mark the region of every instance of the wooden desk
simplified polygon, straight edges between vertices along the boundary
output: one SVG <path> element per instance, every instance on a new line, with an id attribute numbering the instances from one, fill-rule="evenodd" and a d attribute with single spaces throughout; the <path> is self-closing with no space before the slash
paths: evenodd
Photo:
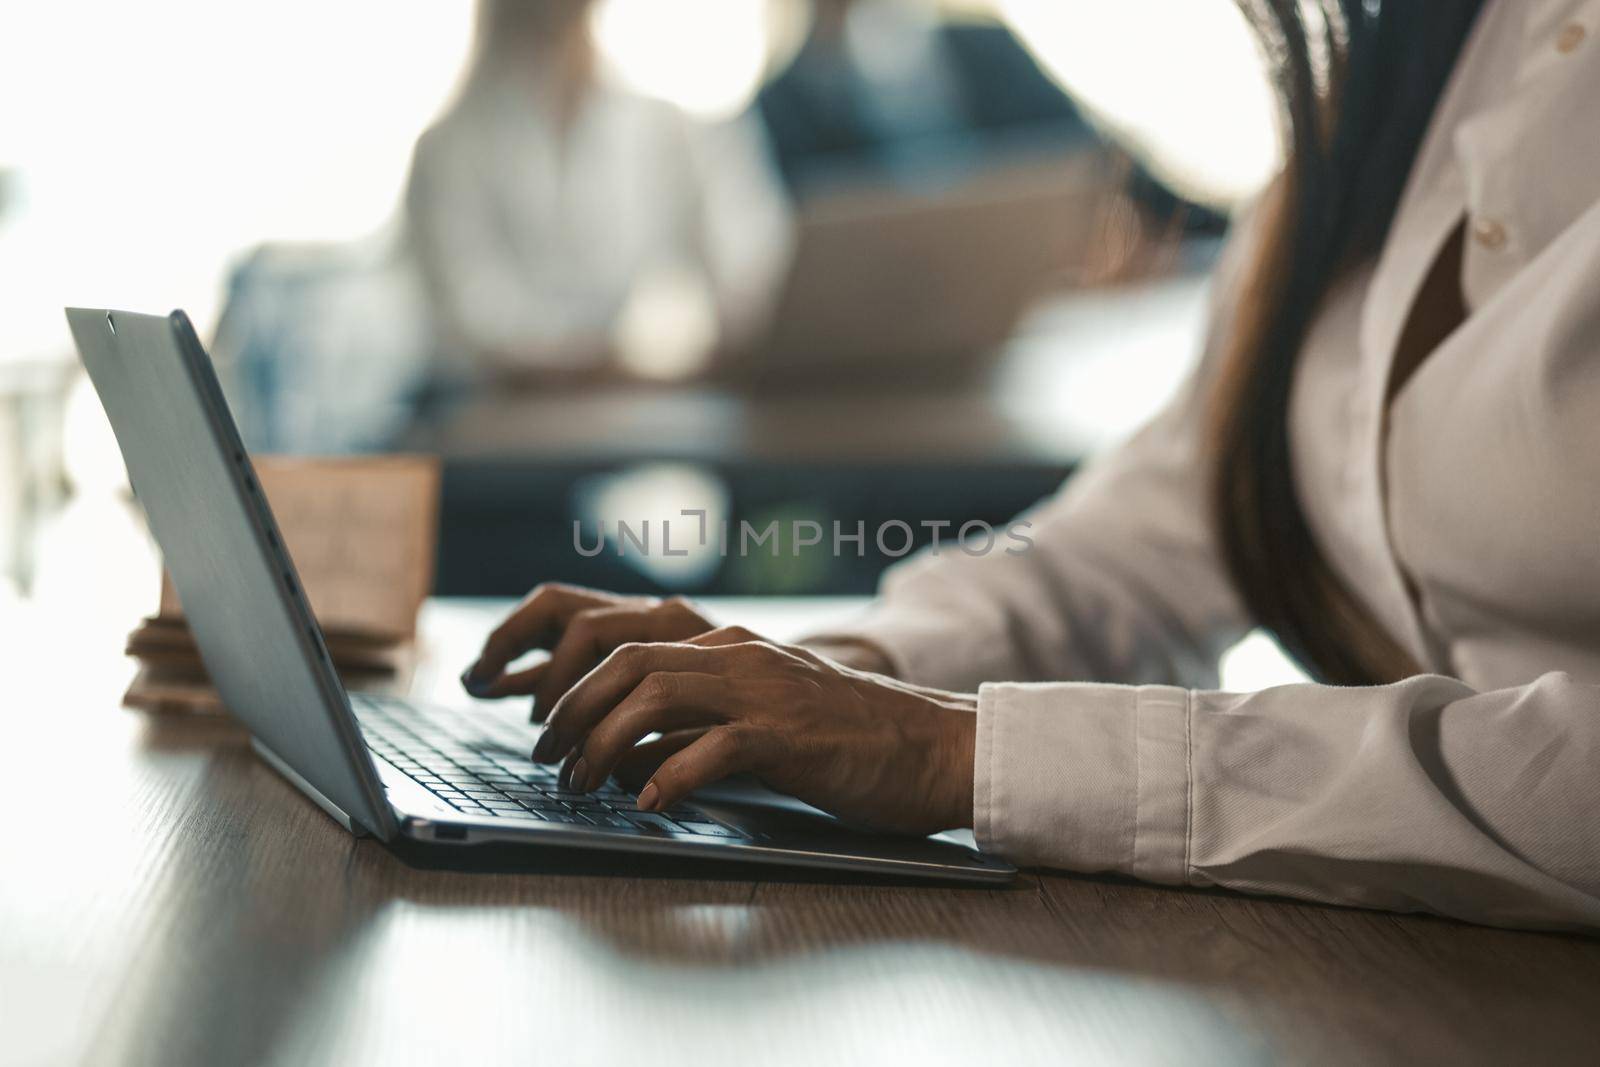
<path id="1" fill-rule="evenodd" d="M 629 1064 L 1019 1063 L 1477 1062 L 1592 1061 L 1600 1040 L 1600 942 L 1070 876 L 1027 874 L 1008 890 L 968 890 L 841 880 L 752 881 L 747 872 L 673 867 L 643 878 L 626 863 L 495 857 L 472 872 L 421 868 L 343 832 L 250 754 L 242 731 L 222 720 L 155 719 L 114 708 L 124 672 L 107 650 L 68 649 L 59 660 L 21 663 L 6 692 L 30 692 L 25 672 L 50 669 L 25 706 L 3 701 L 10 736 L 1 788 L 7 813 L 0 895 L 0 1061 L 188 1064 L 526 1062 Z M 451 678 L 472 650 L 493 605 L 440 603 L 426 616 L 431 658 L 417 688 L 458 700 Z M 789 636 L 840 605 L 715 604 L 721 617 Z"/>

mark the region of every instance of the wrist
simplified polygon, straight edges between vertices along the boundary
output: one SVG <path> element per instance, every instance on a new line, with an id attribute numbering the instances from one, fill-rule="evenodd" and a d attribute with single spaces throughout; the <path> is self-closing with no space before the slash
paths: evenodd
<path id="1" fill-rule="evenodd" d="M 975 698 L 973 709 L 969 712 L 963 712 L 953 749 L 952 781 L 956 791 L 953 797 L 952 815 L 956 819 L 955 828 L 971 829 L 974 825 L 974 800 L 977 720 Z"/>
<path id="2" fill-rule="evenodd" d="M 976 699 L 949 693 L 950 700 L 939 700 L 930 719 L 939 723 L 935 741 L 936 749 L 928 765 L 935 776 L 927 795 L 934 800 L 932 812 L 941 829 L 964 829 L 973 827 L 976 735 Z"/>

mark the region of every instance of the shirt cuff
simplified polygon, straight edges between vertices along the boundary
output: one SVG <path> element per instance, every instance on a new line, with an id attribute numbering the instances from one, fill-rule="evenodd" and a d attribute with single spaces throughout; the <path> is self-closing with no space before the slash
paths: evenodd
<path id="1" fill-rule="evenodd" d="M 1056 683 L 983 684 L 979 697 L 974 785 L 974 830 L 979 847 L 1021 865 L 1049 866 L 1084 872 L 1110 871 L 1160 883 L 1187 884 L 1191 796 L 1189 691 L 1178 687 Z"/>

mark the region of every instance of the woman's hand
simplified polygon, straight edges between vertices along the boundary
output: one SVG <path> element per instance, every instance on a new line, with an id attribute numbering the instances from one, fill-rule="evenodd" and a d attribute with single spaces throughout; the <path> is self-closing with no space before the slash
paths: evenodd
<path id="1" fill-rule="evenodd" d="M 489 636 L 477 661 L 462 675 L 462 684 L 474 696 L 488 699 L 530 694 L 533 698 L 532 719 L 541 721 L 564 693 L 619 646 L 632 642 L 681 641 L 714 629 L 712 624 L 682 598 L 628 597 L 559 584 L 537 586 Z M 507 665 L 534 649 L 549 649 L 550 658 L 525 670 L 506 674 Z"/>
<path id="2" fill-rule="evenodd" d="M 715 626 L 686 599 L 620 595 L 554 583 L 537 586 L 488 637 L 477 661 L 460 676 L 468 693 L 483 700 L 522 695 L 534 697 L 531 719 L 541 722 L 562 695 L 617 647 L 628 642 L 679 642 L 712 630 Z M 827 645 L 822 652 L 837 663 L 888 675 L 892 666 L 887 656 L 866 641 L 850 640 Z M 508 675 L 505 668 L 525 653 L 538 649 L 550 650 L 547 661 Z"/>
<path id="3" fill-rule="evenodd" d="M 615 770 L 625 781 L 649 778 L 638 794 L 641 808 L 668 808 L 694 789 L 736 773 L 752 772 L 771 787 L 843 817 L 884 829 L 920 833 L 971 825 L 976 697 L 914 687 L 840 665 L 801 647 L 772 644 L 741 628 L 725 628 L 675 643 L 623 643 L 558 701 L 532 756 L 540 762 L 566 761 L 562 776 L 574 789 L 599 787 Z M 643 738 L 658 731 L 663 737 L 641 745 Z"/>

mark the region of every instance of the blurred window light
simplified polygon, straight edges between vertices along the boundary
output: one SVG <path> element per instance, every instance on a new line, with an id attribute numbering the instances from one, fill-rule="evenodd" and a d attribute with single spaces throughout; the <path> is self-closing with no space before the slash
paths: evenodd
<path id="1" fill-rule="evenodd" d="M 610 74 L 629 90 L 669 101 L 696 116 L 709 119 L 725 119 L 742 111 L 752 101 L 765 72 L 770 48 L 768 0 L 601 0 L 592 16 L 595 41 Z"/>
<path id="2" fill-rule="evenodd" d="M 448 96 L 468 52 L 473 11 L 471 0 L 279 0 L 271 4 L 220 4 L 207 0 L 54 0 L 10 6 L 0 38 L 0 166 L 15 167 L 16 199 L 0 240 L 0 289 L 9 296 L 7 321 L 0 322 L 0 358 L 59 355 L 68 350 L 60 307 L 75 302 L 163 310 L 182 303 L 205 327 L 214 313 L 227 264 L 243 249 L 266 240 L 345 240 L 368 233 L 388 220 L 398 201 L 413 141 Z"/>
<path id="3" fill-rule="evenodd" d="M 1233 0 L 994 0 L 995 6 L 1045 65 L 1089 112 L 1161 177 L 1187 196 L 1209 203 L 1230 207 L 1256 194 L 1279 167 L 1281 154 L 1275 102 L 1266 67 L 1244 15 Z"/>

